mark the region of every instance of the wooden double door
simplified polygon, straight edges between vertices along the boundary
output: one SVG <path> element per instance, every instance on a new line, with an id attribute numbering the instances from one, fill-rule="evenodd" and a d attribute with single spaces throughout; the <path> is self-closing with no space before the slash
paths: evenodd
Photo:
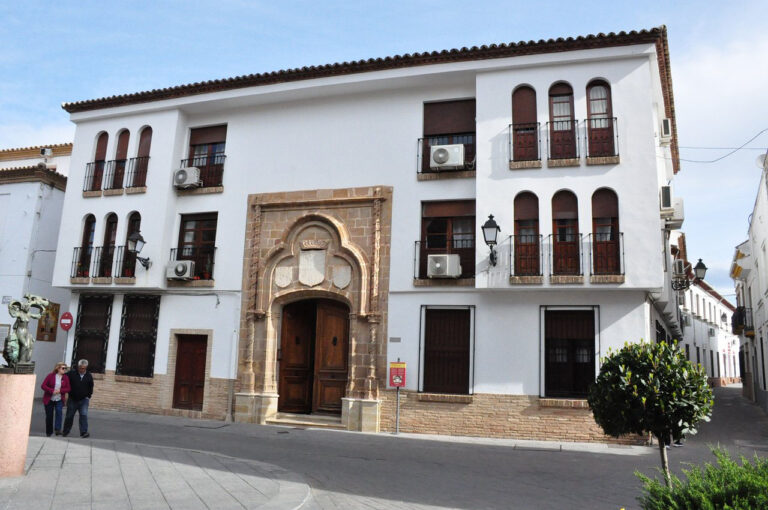
<path id="1" fill-rule="evenodd" d="M 279 389 L 278 410 L 282 412 L 303 413 L 341 413 L 341 400 L 345 393 L 348 374 L 349 339 L 349 310 L 344 304 L 328 300 L 306 300 L 285 305 L 282 312 L 281 343 L 278 354 L 279 370 Z"/>
<path id="2" fill-rule="evenodd" d="M 201 411 L 203 407 L 207 345 L 207 335 L 177 335 L 177 349 L 176 368 L 174 384 L 173 408 L 196 410 Z"/>

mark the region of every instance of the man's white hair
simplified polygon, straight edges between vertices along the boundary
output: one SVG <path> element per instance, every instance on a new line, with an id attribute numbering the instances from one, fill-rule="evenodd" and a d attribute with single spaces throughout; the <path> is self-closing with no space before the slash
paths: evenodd
<path id="1" fill-rule="evenodd" d="M 84 359 L 80 359 L 78 362 L 78 366 L 88 366 L 88 360 Z"/>

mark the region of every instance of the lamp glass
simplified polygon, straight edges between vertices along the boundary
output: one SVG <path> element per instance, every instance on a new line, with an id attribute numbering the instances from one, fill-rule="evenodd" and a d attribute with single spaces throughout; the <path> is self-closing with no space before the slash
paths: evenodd
<path id="1" fill-rule="evenodd" d="M 127 238 L 128 251 L 139 254 L 143 248 L 145 244 L 143 237 L 139 232 L 134 232 Z"/>
<path id="2" fill-rule="evenodd" d="M 706 265 L 702 262 L 702 259 L 699 259 L 697 264 L 694 267 L 695 277 L 702 281 L 705 277 L 707 269 Z"/>
<path id="3" fill-rule="evenodd" d="M 493 218 L 493 215 L 489 215 L 488 220 L 482 225 L 484 239 L 485 243 L 489 246 L 494 246 L 497 242 L 497 238 L 500 228 Z"/>

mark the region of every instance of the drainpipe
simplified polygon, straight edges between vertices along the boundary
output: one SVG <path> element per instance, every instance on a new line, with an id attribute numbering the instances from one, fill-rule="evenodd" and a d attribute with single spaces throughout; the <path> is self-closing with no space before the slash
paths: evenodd
<path id="1" fill-rule="evenodd" d="M 228 393 L 227 410 L 225 418 L 225 423 L 230 423 L 234 421 L 233 410 L 233 406 L 232 404 L 234 396 L 234 367 L 236 363 L 238 340 L 238 330 L 234 329 L 232 335 L 229 362 L 229 372 Z"/>

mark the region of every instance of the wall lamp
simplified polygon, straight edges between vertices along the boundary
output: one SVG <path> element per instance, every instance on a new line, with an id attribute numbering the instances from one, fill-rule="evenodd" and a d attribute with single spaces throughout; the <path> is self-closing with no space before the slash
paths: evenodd
<path id="1" fill-rule="evenodd" d="M 688 272 L 690 271 L 691 267 L 690 263 L 685 265 L 683 260 L 677 259 L 675 262 L 675 272 L 672 278 L 672 288 L 676 291 L 683 291 L 689 288 L 691 282 L 688 277 Z M 697 264 L 693 266 L 694 280 L 704 280 L 708 267 L 699 259 Z"/>
<path id="2" fill-rule="evenodd" d="M 500 228 L 494 219 L 494 217 L 491 213 L 482 227 L 484 239 L 485 242 L 490 249 L 489 261 L 491 266 L 496 266 L 497 262 L 497 256 L 495 246 L 497 243 L 497 239 Z"/>
<path id="3" fill-rule="evenodd" d="M 143 237 L 138 230 L 131 234 L 127 239 L 127 248 L 128 252 L 135 254 L 137 259 L 145 269 L 149 269 L 151 265 L 151 262 L 148 257 L 144 258 L 139 256 L 140 253 L 146 243 Z"/>

